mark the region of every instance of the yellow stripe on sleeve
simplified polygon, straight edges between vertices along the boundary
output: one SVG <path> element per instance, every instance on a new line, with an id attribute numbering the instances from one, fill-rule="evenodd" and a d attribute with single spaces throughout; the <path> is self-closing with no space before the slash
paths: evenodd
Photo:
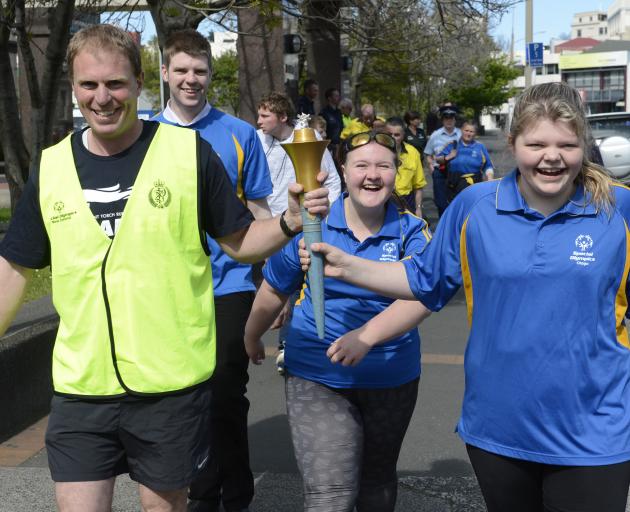
<path id="1" fill-rule="evenodd" d="M 232 135 L 234 143 L 237 156 L 237 170 L 238 170 L 236 183 L 237 187 L 236 193 L 238 198 L 246 205 L 246 200 L 243 187 L 243 178 L 244 156 L 244 152 L 241 146 L 236 137 Z"/>
<path id="2" fill-rule="evenodd" d="M 469 217 L 467 217 L 463 225 L 460 235 L 460 255 L 462 275 L 466 301 L 467 307 L 467 317 L 469 326 L 472 326 L 473 304 L 472 280 L 467 256 L 466 235 L 467 224 Z"/>
<path id="3" fill-rule="evenodd" d="M 624 320 L 628 305 L 626 293 L 626 285 L 630 268 L 630 232 L 627 225 L 624 220 L 626 239 L 626 255 L 623 273 L 619 287 L 617 291 L 615 302 L 616 332 L 618 342 L 625 347 L 630 348 L 630 342 Z"/>

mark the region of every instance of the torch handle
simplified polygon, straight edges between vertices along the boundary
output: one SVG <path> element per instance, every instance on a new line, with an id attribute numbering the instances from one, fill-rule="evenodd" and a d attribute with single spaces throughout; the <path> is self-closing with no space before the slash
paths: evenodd
<path id="1" fill-rule="evenodd" d="M 325 333 L 324 310 L 324 265 L 323 256 L 319 253 L 311 251 L 310 244 L 322 241 L 321 226 L 321 218 L 316 215 L 312 215 L 302 206 L 301 211 L 303 223 L 303 237 L 310 256 L 311 262 L 308 272 L 308 277 L 318 337 L 323 340 Z"/>

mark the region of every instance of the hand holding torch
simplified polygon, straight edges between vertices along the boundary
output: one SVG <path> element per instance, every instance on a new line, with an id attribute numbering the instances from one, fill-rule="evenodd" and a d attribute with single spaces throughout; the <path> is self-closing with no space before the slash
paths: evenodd
<path id="1" fill-rule="evenodd" d="M 330 140 L 317 140 L 314 129 L 308 127 L 309 115 L 305 114 L 300 114 L 294 130 L 293 142 L 281 144 L 294 166 L 296 177 L 296 181 L 304 187 L 304 193 L 321 187 L 316 178 L 320 170 L 323 155 Z M 303 193 L 300 198 L 304 240 L 311 259 L 311 264 L 308 271 L 308 277 L 318 337 L 324 339 L 325 328 L 324 321 L 324 283 L 323 258 L 321 254 L 312 252 L 310 248 L 311 244 L 322 241 L 320 216 L 310 214 L 303 206 Z"/>

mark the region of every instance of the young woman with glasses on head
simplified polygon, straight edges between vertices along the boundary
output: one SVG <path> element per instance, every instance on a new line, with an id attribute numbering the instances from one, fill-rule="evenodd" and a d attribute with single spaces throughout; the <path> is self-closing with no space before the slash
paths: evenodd
<path id="1" fill-rule="evenodd" d="M 396 465 L 400 448 L 416 402 L 420 370 L 420 342 L 416 326 L 430 312 L 417 302 L 393 300 L 334 279 L 325 278 L 326 322 L 325 340 L 317 338 L 308 284 L 301 269 L 297 238 L 284 249 L 270 258 L 263 271 L 265 279 L 257 295 L 245 331 L 246 350 L 254 363 L 259 364 L 265 358 L 261 339 L 290 295 L 302 286 L 303 290 L 293 313 L 285 350 L 286 392 L 288 414 L 296 457 L 304 483 L 304 509 L 313 512 L 365 510 L 394 511 L 397 491 Z M 397 261 L 424 248 L 431 237 L 425 222 L 401 208 L 392 198 L 398 165 L 395 141 L 386 133 L 365 132 L 352 136 L 344 142 L 341 165 L 348 189 L 331 207 L 330 215 L 322 221 L 322 240 L 362 257 L 380 261 Z M 387 341 L 370 339 L 370 320 L 386 309 L 401 319 L 400 329 Z"/>

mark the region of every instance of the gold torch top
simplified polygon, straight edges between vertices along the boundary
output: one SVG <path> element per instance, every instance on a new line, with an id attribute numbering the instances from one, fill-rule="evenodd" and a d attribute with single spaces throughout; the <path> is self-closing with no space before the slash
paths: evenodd
<path id="1" fill-rule="evenodd" d="M 308 125 L 310 118 L 309 114 L 301 113 L 303 114 L 298 114 L 294 129 L 294 135 L 293 142 L 297 143 L 306 142 L 314 142 L 318 141 L 316 134 L 314 129 L 309 127 Z"/>
<path id="2" fill-rule="evenodd" d="M 308 127 L 308 123 L 310 118 L 309 114 L 299 114 L 295 124 L 293 141 L 289 143 L 281 143 L 282 146 L 289 156 L 295 169 L 297 182 L 303 185 L 306 192 L 317 189 L 320 186 L 316 178 L 321 166 L 322 157 L 330 140 L 319 140 L 313 128 Z"/>

